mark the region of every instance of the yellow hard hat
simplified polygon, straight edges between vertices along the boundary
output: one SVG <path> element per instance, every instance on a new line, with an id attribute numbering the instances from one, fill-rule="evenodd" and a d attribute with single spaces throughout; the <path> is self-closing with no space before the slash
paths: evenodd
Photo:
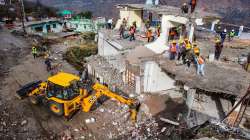
<path id="1" fill-rule="evenodd" d="M 176 44 L 176 41 L 174 40 L 171 42 L 174 44 Z"/>
<path id="2" fill-rule="evenodd" d="M 216 39 L 215 41 L 216 43 L 220 43 L 221 42 L 220 39 Z"/>
<path id="3" fill-rule="evenodd" d="M 188 38 L 185 38 L 184 41 L 188 41 Z"/>

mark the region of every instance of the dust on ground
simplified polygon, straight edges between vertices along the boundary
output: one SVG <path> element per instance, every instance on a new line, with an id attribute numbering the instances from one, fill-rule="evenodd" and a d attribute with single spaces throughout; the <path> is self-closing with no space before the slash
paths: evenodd
<path id="1" fill-rule="evenodd" d="M 34 59 L 31 54 L 31 39 L 20 36 L 15 36 L 6 30 L 1 30 L 0 33 L 1 42 L 4 46 L 0 48 L 1 54 L 1 77 L 2 81 L 0 87 L 1 87 L 0 96 L 0 111 L 2 112 L 0 115 L 0 137 L 6 139 L 85 139 L 113 139 L 144 138 L 155 136 L 158 128 L 157 122 L 155 121 L 153 117 L 149 117 L 145 114 L 142 111 L 139 116 L 140 122 L 135 125 L 130 122 L 129 117 L 129 110 L 127 106 L 119 103 L 117 101 L 109 100 L 105 102 L 97 109 L 89 113 L 85 113 L 81 111 L 77 112 L 70 121 L 66 121 L 66 119 L 62 117 L 56 117 L 50 112 L 48 110 L 46 106 L 35 106 L 30 103 L 28 99 L 20 100 L 15 96 L 18 89 L 25 84 L 35 80 L 45 80 L 51 74 L 46 71 L 46 67 L 44 63 L 44 59 L 41 57 Z M 63 55 L 69 47 L 65 42 L 55 44 L 51 45 L 51 56 L 53 59 L 53 63 L 59 64 L 57 71 L 63 71 L 71 73 L 78 74 L 77 70 L 64 60 Z"/>

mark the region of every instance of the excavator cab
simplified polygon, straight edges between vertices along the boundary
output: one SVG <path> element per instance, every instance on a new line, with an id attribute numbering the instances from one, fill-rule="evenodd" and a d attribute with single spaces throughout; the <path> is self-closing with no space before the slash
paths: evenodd
<path id="1" fill-rule="evenodd" d="M 43 82 L 41 81 L 37 81 L 27 84 L 17 91 L 17 94 L 21 99 L 25 97 L 29 97 L 29 98 L 33 104 L 37 104 L 41 98 L 43 104 L 47 105 L 51 112 L 58 116 L 63 116 L 69 119 L 76 111 L 81 109 L 84 112 L 89 112 L 91 108 L 96 102 L 100 97 L 105 96 L 112 98 L 120 102 L 128 105 L 130 109 L 131 115 L 131 120 L 135 123 L 137 114 L 140 104 L 138 100 L 125 97 L 113 92 L 109 89 L 107 85 L 98 83 L 93 83 L 89 80 L 90 81 L 81 81 L 79 77 L 75 75 L 67 73 L 61 72 L 57 74 L 48 78 L 48 80 Z"/>
<path id="2" fill-rule="evenodd" d="M 72 74 L 66 73 L 61 72 L 54 76 L 48 78 L 47 84 L 46 93 L 45 95 L 48 101 L 48 105 L 51 111 L 55 114 L 59 116 L 65 115 L 63 116 L 68 117 L 74 113 L 72 112 L 74 112 L 79 109 L 81 100 L 86 96 L 87 96 L 87 91 L 80 87 L 81 82 L 79 77 Z"/>

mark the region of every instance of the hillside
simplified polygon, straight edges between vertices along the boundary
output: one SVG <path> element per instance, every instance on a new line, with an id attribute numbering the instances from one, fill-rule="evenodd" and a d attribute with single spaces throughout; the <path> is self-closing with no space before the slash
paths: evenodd
<path id="1" fill-rule="evenodd" d="M 113 6 L 117 4 L 128 3 L 145 3 L 145 0 L 90 0 L 57 0 L 40 0 L 41 3 L 48 6 L 52 6 L 61 9 L 63 9 L 67 7 L 67 9 L 75 11 L 75 12 L 86 11 L 88 10 L 93 12 L 95 17 L 96 16 L 102 16 L 111 17 L 109 16 L 117 17 L 118 15 L 118 10 Z M 221 1 L 213 0 L 199 0 L 198 3 L 198 8 L 200 8 L 206 11 L 213 11 L 217 12 L 223 16 L 225 21 L 228 22 L 238 24 L 242 24 L 250 26 L 250 4 L 249 0 L 219 0 Z M 186 0 L 160 0 L 160 4 L 165 4 L 174 6 L 178 6 L 183 2 Z M 31 1 L 37 1 L 35 0 L 28 0 Z"/>

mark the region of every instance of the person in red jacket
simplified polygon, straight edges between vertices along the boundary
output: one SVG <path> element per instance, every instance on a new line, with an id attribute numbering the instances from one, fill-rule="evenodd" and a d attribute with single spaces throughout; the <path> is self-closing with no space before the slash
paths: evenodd
<path id="1" fill-rule="evenodd" d="M 191 12 L 192 14 L 194 12 L 197 2 L 197 0 L 190 0 Z"/>

